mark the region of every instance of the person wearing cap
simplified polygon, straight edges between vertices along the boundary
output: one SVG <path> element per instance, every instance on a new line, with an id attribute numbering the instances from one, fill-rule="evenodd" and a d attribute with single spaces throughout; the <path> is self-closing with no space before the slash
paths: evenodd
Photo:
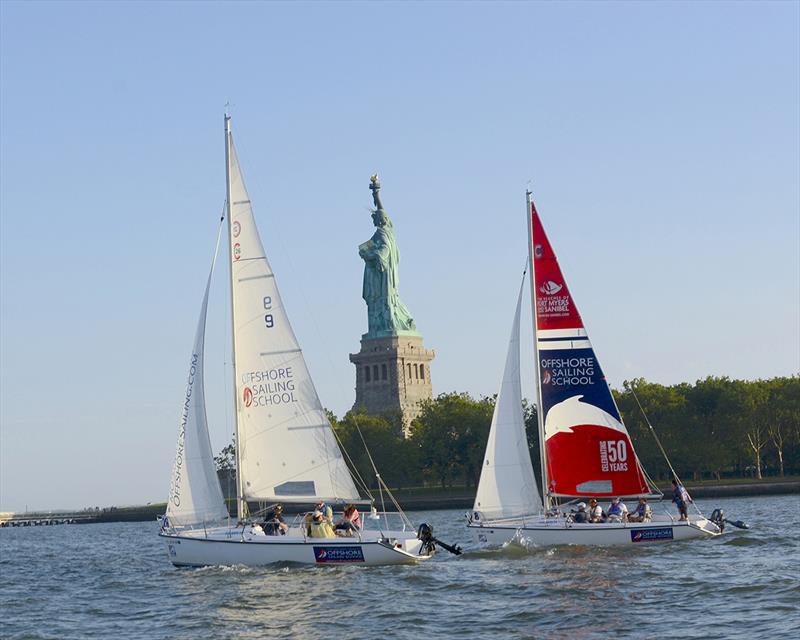
<path id="1" fill-rule="evenodd" d="M 315 506 L 315 510 L 320 512 L 331 527 L 333 526 L 333 512 L 332 508 L 325 503 L 324 500 L 319 500 Z"/>
<path id="2" fill-rule="evenodd" d="M 589 522 L 589 516 L 586 510 L 587 506 L 585 502 L 581 502 L 576 505 L 577 511 L 573 516 L 573 521 L 576 523 L 585 523 Z"/>
<path id="3" fill-rule="evenodd" d="M 595 498 L 591 498 L 589 502 L 589 521 L 593 523 L 599 523 L 603 521 L 603 513 L 602 509 Z"/>
<path id="4" fill-rule="evenodd" d="M 336 537 L 335 533 L 331 525 L 323 515 L 323 513 L 317 510 L 313 512 L 310 528 L 310 537 L 315 538 L 332 538 Z"/>
<path id="5" fill-rule="evenodd" d="M 652 510 L 645 497 L 640 497 L 636 509 L 628 515 L 628 522 L 650 522 L 652 519 Z"/>
<path id="6" fill-rule="evenodd" d="M 623 522 L 627 520 L 628 509 L 619 497 L 613 497 L 607 512 L 607 522 Z"/>
<path id="7" fill-rule="evenodd" d="M 289 528 L 282 516 L 283 508 L 281 504 L 277 504 L 267 513 L 262 528 L 267 535 L 285 535 Z"/>

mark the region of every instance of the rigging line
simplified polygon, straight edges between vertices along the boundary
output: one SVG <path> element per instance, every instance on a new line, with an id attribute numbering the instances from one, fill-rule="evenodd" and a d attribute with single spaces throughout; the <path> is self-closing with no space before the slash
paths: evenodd
<path id="1" fill-rule="evenodd" d="M 642 406 L 634 389 L 634 384 L 630 385 L 631 392 L 634 397 L 651 432 L 660 450 L 666 461 L 674 479 L 682 486 L 684 486 L 673 466 L 654 428 L 650 422 L 648 417 Z M 702 513 L 693 500 L 691 503 L 694 507 L 698 514 L 702 515 Z"/>
<path id="2" fill-rule="evenodd" d="M 354 415 L 354 425 L 355 425 L 371 465 L 378 481 L 378 486 L 380 494 L 382 511 L 385 513 L 385 505 L 383 499 L 383 493 L 381 485 L 381 478 L 362 433 L 358 424 L 358 418 Z"/>
<path id="3" fill-rule="evenodd" d="M 224 410 L 224 423 L 227 430 L 223 448 L 227 447 L 227 433 L 232 433 L 231 427 L 232 417 L 230 402 L 223 402 Z M 222 364 L 222 369 L 223 387 L 226 398 L 230 398 L 230 393 L 229 384 L 231 376 L 228 375 L 227 371 L 228 363 L 223 355 Z M 223 198 L 222 210 L 220 215 L 217 242 L 217 248 L 215 252 L 214 262 L 216 262 L 218 249 L 223 225 L 227 208 L 227 198 Z M 228 333 L 231 328 L 231 322 L 224 322 L 226 336 L 230 342 Z M 230 478 L 228 478 L 226 485 L 228 496 L 230 493 Z M 227 498 L 225 501 L 226 509 L 228 509 Z M 234 448 L 237 446 L 234 436 Z M 227 353 L 226 349 L 223 353 Z M 239 473 L 237 468 L 236 473 Z"/>
<path id="4" fill-rule="evenodd" d="M 402 509 L 395 499 L 391 491 L 383 480 L 378 471 L 362 433 L 358 424 L 358 418 L 354 415 L 354 423 L 358 432 L 367 455 L 377 479 L 380 495 L 382 512 L 384 512 L 387 529 L 389 528 L 388 523 L 388 515 L 386 514 L 385 505 L 383 497 L 383 489 L 384 487 L 391 500 L 396 507 L 404 522 L 411 526 L 411 522 L 407 517 Z"/>
<path id="5" fill-rule="evenodd" d="M 331 424 L 331 430 L 332 430 L 341 450 L 344 454 L 350 464 L 350 467 L 355 475 L 354 479 L 359 483 L 369 497 L 374 501 L 374 499 L 366 483 L 365 483 L 352 459 L 343 444 L 340 437 L 335 428 Z"/>

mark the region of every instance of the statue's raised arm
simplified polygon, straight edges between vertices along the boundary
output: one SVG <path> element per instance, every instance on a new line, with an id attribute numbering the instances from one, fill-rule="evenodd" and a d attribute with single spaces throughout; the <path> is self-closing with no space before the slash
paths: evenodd
<path id="1" fill-rule="evenodd" d="M 374 204 L 376 210 L 384 210 L 380 198 L 380 183 L 378 174 L 373 174 L 370 179 L 370 188 L 372 192 Z"/>

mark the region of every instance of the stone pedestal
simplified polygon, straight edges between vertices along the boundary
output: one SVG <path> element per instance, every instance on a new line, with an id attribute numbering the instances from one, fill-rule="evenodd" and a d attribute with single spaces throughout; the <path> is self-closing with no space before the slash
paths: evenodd
<path id="1" fill-rule="evenodd" d="M 401 331 L 399 335 L 380 337 L 362 336 L 360 353 L 349 355 L 350 361 L 356 366 L 356 399 L 353 410 L 363 409 L 370 414 L 377 415 L 388 412 L 401 412 L 404 434 L 408 438 L 411 421 L 419 414 L 419 401 L 432 398 L 430 364 L 435 356 L 434 350 L 424 349 L 422 337 L 415 332 L 404 336 Z"/>

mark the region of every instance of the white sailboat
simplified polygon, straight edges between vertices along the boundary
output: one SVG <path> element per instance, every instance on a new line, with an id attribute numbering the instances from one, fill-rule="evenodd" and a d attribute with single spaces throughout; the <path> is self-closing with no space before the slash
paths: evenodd
<path id="1" fill-rule="evenodd" d="M 423 525 L 420 537 L 403 513 L 371 514 L 351 537 L 311 538 L 303 516 L 298 516 L 284 535 L 268 535 L 248 512 L 248 503 L 346 504 L 361 500 L 317 393 L 281 299 L 274 275 L 262 245 L 232 139 L 229 115 L 225 116 L 227 230 L 229 243 L 236 428 L 237 498 L 237 521 L 231 524 L 215 470 L 206 417 L 203 377 L 204 336 L 211 274 L 207 282 L 190 363 L 188 381 L 179 426 L 178 442 L 167 510 L 160 533 L 173 564 L 186 566 L 239 564 L 253 566 L 275 563 L 332 564 L 350 563 L 368 565 L 412 563 L 429 557 L 433 551 L 431 530 Z"/>
<path id="2" fill-rule="evenodd" d="M 501 545 L 515 539 L 536 545 L 580 544 L 585 545 L 634 544 L 720 535 L 722 522 L 712 521 L 698 512 L 682 520 L 668 513 L 651 515 L 646 521 L 577 522 L 565 507 L 578 499 L 649 498 L 654 492 L 639 461 L 593 349 L 532 200 L 528 192 L 526 212 L 529 234 L 529 260 L 534 336 L 534 358 L 537 364 L 537 408 L 542 480 L 541 498 L 537 490 L 526 438 L 521 406 L 522 398 L 519 370 L 519 327 L 523 287 L 519 293 L 502 384 L 497 399 L 473 512 L 467 513 L 468 525 L 477 544 Z"/>

